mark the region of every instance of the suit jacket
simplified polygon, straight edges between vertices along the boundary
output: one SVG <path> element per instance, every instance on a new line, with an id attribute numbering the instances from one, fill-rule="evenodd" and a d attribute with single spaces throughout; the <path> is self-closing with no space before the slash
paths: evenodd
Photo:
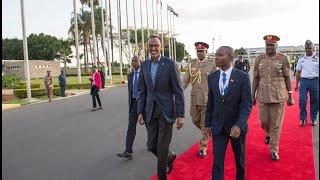
<path id="1" fill-rule="evenodd" d="M 166 57 L 161 56 L 160 61 L 158 65 L 157 73 L 155 78 L 155 82 L 154 86 L 152 82 L 151 71 L 151 65 L 152 61 L 149 59 L 143 62 L 140 68 L 139 81 L 139 93 L 138 114 L 146 113 L 146 123 L 150 122 L 152 116 L 154 104 L 156 102 L 161 111 L 164 115 L 168 123 L 174 123 L 177 117 L 184 117 L 185 111 L 185 104 L 183 91 L 180 76 L 174 61 Z"/>
<path id="2" fill-rule="evenodd" d="M 231 128 L 236 125 L 240 128 L 242 132 L 246 133 L 248 129 L 247 121 L 251 111 L 252 107 L 252 102 L 250 82 L 249 76 L 248 74 L 237 69 L 233 67 L 230 77 L 229 82 L 225 96 L 220 95 L 219 84 L 220 70 L 210 74 L 208 77 L 208 98 L 206 114 L 205 119 L 205 127 L 211 127 L 213 134 L 219 134 L 223 128 L 226 132 L 230 132 Z"/>

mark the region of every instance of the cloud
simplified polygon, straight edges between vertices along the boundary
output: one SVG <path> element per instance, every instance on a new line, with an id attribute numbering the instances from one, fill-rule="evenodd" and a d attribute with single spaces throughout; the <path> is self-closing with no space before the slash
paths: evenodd
<path id="1" fill-rule="evenodd" d="M 195 10 L 188 8 L 188 12 L 182 13 L 186 15 L 182 18 L 189 20 L 199 20 L 208 21 L 206 20 L 217 21 L 230 22 L 248 20 L 255 19 L 277 14 L 283 12 L 286 7 L 284 3 L 272 3 L 275 1 L 255 1 L 253 2 L 235 2 L 218 5 L 211 4 L 207 7 L 202 9 L 203 10 L 195 9 Z"/>

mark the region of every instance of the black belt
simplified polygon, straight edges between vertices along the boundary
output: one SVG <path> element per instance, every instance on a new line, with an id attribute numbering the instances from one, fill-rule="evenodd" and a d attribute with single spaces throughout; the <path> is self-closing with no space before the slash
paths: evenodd
<path id="1" fill-rule="evenodd" d="M 132 98 L 133 101 L 138 101 L 138 98 Z"/>

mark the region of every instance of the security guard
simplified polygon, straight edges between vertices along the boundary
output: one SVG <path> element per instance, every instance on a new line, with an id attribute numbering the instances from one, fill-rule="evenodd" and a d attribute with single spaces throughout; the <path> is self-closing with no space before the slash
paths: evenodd
<path id="1" fill-rule="evenodd" d="M 294 104 L 292 96 L 292 92 L 290 76 L 290 66 L 288 57 L 285 55 L 276 51 L 277 47 L 277 42 L 281 39 L 277 36 L 273 35 L 266 35 L 263 39 L 265 40 L 266 48 L 266 52 L 260 55 L 256 58 L 254 68 L 252 89 L 253 105 L 256 105 L 256 97 L 259 103 L 259 117 L 262 127 L 265 131 L 266 135 L 265 144 L 269 144 L 269 146 L 271 153 L 271 158 L 276 161 L 280 159 L 278 152 L 279 150 L 278 144 L 279 146 L 280 135 L 282 127 L 284 113 L 285 101 L 287 101 L 287 105 L 290 106 Z"/>
<path id="2" fill-rule="evenodd" d="M 190 115 L 192 119 L 194 125 L 200 129 L 202 133 L 202 138 L 200 139 L 200 143 L 199 154 L 202 158 L 206 156 L 207 146 L 209 139 L 204 136 L 204 132 L 205 124 L 204 125 L 205 118 L 205 114 L 208 96 L 208 85 L 207 76 L 216 70 L 216 65 L 215 67 L 214 61 L 208 59 L 207 54 L 207 50 L 210 46 L 206 43 L 202 42 L 196 42 L 195 45 L 196 50 L 198 59 L 192 61 L 188 66 L 188 68 L 183 78 L 183 87 L 185 90 L 190 83 L 192 85 L 191 96 L 191 100 Z"/>
<path id="3" fill-rule="evenodd" d="M 313 43 L 308 39 L 305 43 L 305 56 L 299 59 L 296 69 L 297 70 L 296 75 L 296 84 L 295 91 L 299 91 L 299 96 L 300 118 L 300 125 L 305 126 L 307 118 L 307 112 L 306 108 L 307 102 L 307 94 L 309 90 L 310 96 L 310 114 L 312 127 L 316 125 L 317 115 L 319 111 L 319 57 L 314 52 L 314 47 Z M 298 87 L 300 82 L 300 88 Z"/>
<path id="4" fill-rule="evenodd" d="M 250 65 L 248 60 L 247 59 L 243 59 L 242 55 L 239 55 L 237 60 L 235 62 L 235 68 L 236 68 L 247 73 L 250 71 Z"/>

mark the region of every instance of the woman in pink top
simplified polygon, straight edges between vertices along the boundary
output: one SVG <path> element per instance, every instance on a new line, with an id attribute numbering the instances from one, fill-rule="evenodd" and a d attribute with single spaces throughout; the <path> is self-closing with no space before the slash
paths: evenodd
<path id="1" fill-rule="evenodd" d="M 102 86 L 100 73 L 98 71 L 96 66 L 93 66 L 93 70 L 90 78 L 91 84 L 91 92 L 93 103 L 93 109 L 92 107 L 91 111 L 94 111 L 102 109 L 101 100 L 100 102 L 99 92 Z M 96 99 L 97 99 L 99 106 L 99 108 L 96 108 Z"/>

